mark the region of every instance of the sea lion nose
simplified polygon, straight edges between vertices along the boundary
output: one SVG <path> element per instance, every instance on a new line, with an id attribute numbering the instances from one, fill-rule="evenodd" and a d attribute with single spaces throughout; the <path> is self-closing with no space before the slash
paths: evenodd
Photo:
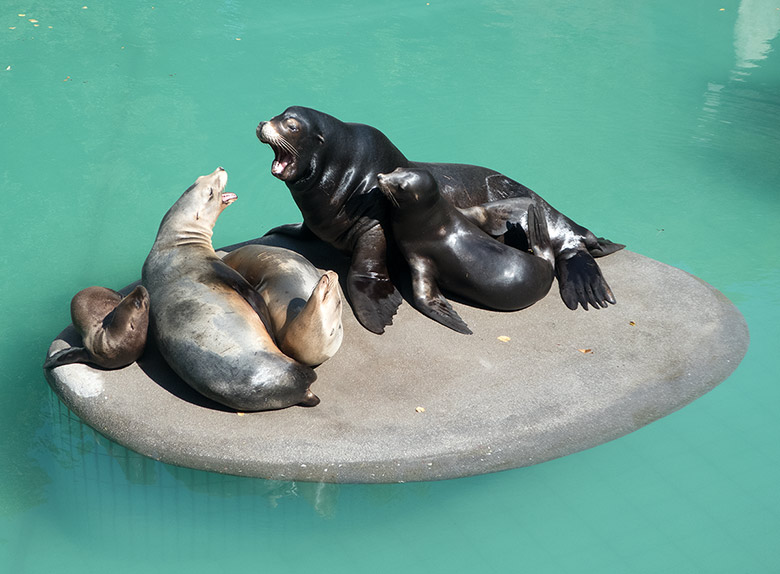
<path id="1" fill-rule="evenodd" d="M 262 130 L 264 126 L 267 122 L 260 122 L 257 127 L 256 130 L 256 134 L 258 138 L 260 138 Z"/>

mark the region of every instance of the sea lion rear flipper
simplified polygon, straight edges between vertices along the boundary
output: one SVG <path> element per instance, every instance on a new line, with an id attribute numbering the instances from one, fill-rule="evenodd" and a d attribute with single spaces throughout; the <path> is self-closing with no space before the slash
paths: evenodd
<path id="1" fill-rule="evenodd" d="M 590 254 L 594 257 L 600 257 L 608 255 L 624 248 L 626 245 L 613 242 L 604 238 L 595 238 L 595 244 L 586 241 L 586 246 Z"/>
<path id="2" fill-rule="evenodd" d="M 584 309 L 588 310 L 588 304 L 597 309 L 602 307 L 606 308 L 608 303 L 616 303 L 615 298 L 610 288 L 604 279 L 597 264 L 591 255 L 586 250 L 575 250 L 569 249 L 558 254 L 555 265 L 555 269 L 558 280 L 560 293 L 564 302 L 570 309 L 574 310 L 581 304 Z"/>
<path id="3" fill-rule="evenodd" d="M 527 219 L 528 231 L 526 237 L 530 248 L 534 255 L 546 260 L 552 265 L 555 260 L 552 244 L 548 229 L 547 222 L 536 205 L 530 204 L 528 210 Z M 518 224 L 514 224 L 507 222 L 507 237 L 512 232 L 516 232 L 516 228 L 521 226 Z M 511 244 L 508 239 L 507 244 Z"/>
<path id="4" fill-rule="evenodd" d="M 90 355 L 84 347 L 70 347 L 56 352 L 47 358 L 43 366 L 44 369 L 49 369 L 68 364 L 79 363 L 88 363 L 92 362 Z"/>
<path id="5" fill-rule="evenodd" d="M 427 316 L 443 325 L 463 334 L 473 334 L 467 324 L 460 317 L 440 291 L 432 276 L 430 263 L 418 259 L 410 261 L 415 305 L 418 310 Z"/>
<path id="6" fill-rule="evenodd" d="M 351 265 L 347 277 L 347 291 L 352 308 L 359 322 L 370 331 L 379 334 L 383 333 L 385 326 L 392 324 L 392 319 L 403 299 L 390 279 L 386 264 L 386 241 L 382 229 L 378 226 L 361 236 L 354 247 Z"/>
<path id="7" fill-rule="evenodd" d="M 321 401 L 311 390 L 307 390 L 306 394 L 304 398 L 301 402 L 297 403 L 298 406 L 309 407 L 313 407 L 318 405 Z"/>

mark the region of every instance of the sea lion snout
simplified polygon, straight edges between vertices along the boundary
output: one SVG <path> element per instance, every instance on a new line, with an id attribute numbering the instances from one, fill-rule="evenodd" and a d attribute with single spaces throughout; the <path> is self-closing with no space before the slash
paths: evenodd
<path id="1" fill-rule="evenodd" d="M 268 122 L 262 121 L 257 125 L 256 132 L 256 137 L 262 141 L 262 139 L 261 135 L 264 125 Z"/>

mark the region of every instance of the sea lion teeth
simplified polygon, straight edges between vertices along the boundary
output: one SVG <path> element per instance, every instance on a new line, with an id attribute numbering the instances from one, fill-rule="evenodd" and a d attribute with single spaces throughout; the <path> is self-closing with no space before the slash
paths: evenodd
<path id="1" fill-rule="evenodd" d="M 280 175 L 284 171 L 287 166 L 289 162 L 287 161 L 274 160 L 272 167 L 272 173 L 275 175 Z"/>

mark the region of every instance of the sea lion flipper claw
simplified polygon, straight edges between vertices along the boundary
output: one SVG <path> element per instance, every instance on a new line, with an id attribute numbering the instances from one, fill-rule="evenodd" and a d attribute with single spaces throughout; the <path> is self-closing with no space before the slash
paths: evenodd
<path id="1" fill-rule="evenodd" d="M 566 305 L 574 311 L 581 304 L 584 310 L 588 310 L 588 305 L 596 309 L 607 307 L 608 303 L 614 304 L 616 301 L 609 286 L 604 279 L 598 266 L 591 255 L 587 251 L 581 250 L 563 252 L 556 260 L 555 270 L 558 280 L 561 297 Z"/>
<path id="2" fill-rule="evenodd" d="M 350 302 L 356 317 L 363 326 L 373 333 L 382 334 L 386 326 L 392 324 L 392 319 L 402 301 L 402 297 L 390 279 L 386 264 L 386 240 L 381 227 L 377 226 L 374 230 L 370 230 L 362 235 L 354 247 L 352 261 L 347 277 L 347 291 Z"/>

